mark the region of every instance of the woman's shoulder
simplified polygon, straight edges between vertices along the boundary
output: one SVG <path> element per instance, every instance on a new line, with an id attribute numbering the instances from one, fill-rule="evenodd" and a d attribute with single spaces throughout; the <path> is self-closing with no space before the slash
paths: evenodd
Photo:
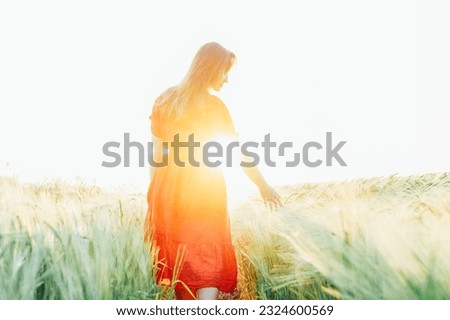
<path id="1" fill-rule="evenodd" d="M 214 95 L 210 95 L 209 99 L 210 101 L 210 105 L 215 112 L 221 114 L 229 114 L 228 108 L 227 107 L 225 103 L 218 97 Z"/>
<path id="2" fill-rule="evenodd" d="M 211 102 L 211 106 L 214 111 L 213 112 L 213 116 L 216 121 L 221 124 L 225 124 L 226 128 L 227 127 L 233 128 L 231 131 L 235 131 L 234 130 L 233 120 L 232 121 L 230 112 L 224 102 L 218 96 L 212 95 L 210 96 Z"/>
<path id="3" fill-rule="evenodd" d="M 159 95 L 155 101 L 149 118 L 151 122 L 151 130 L 154 136 L 156 136 L 162 139 L 166 138 L 168 130 L 166 112 L 167 114 L 167 108 L 171 106 L 176 93 L 177 87 L 170 87 Z"/>
<path id="4" fill-rule="evenodd" d="M 158 96 L 154 102 L 149 118 L 155 117 L 159 114 L 166 108 L 171 105 L 172 102 L 175 96 L 177 90 L 177 86 L 174 86 L 169 88 L 164 91 Z"/>
<path id="5" fill-rule="evenodd" d="M 155 100 L 153 108 L 158 108 L 162 107 L 166 105 L 173 100 L 177 90 L 177 86 L 172 86 L 161 93 Z"/>
<path id="6" fill-rule="evenodd" d="M 212 106 L 222 108 L 226 108 L 226 106 L 224 102 L 217 96 L 212 94 L 210 94 L 209 96 L 210 104 L 211 102 Z"/>

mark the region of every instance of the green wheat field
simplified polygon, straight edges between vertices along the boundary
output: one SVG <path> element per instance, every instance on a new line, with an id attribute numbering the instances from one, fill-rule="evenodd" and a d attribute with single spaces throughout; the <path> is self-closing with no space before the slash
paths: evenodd
<path id="1" fill-rule="evenodd" d="M 285 203 L 284 207 L 274 213 L 266 210 L 257 196 L 230 212 L 234 242 L 239 264 L 238 290 L 233 294 L 222 294 L 221 299 L 450 299 L 450 173 L 402 177 L 396 176 L 327 183 L 310 183 L 277 188 Z M 71 185 L 61 182 L 38 184 L 20 184 L 17 179 L 3 177 L 0 181 L 0 299 L 172 299 L 172 291 L 157 286 L 153 279 L 152 253 L 143 242 L 143 227 L 146 210 L 145 194 L 112 193 L 87 185 Z"/>

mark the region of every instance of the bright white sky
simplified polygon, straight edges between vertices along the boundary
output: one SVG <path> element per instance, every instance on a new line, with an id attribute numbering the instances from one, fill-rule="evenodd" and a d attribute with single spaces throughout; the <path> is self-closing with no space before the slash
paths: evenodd
<path id="1" fill-rule="evenodd" d="M 277 168 L 260 167 L 268 181 L 274 185 L 312 181 L 340 180 L 383 175 L 449 171 L 450 157 L 447 140 L 449 136 L 450 36 L 448 5 L 444 7 L 445 2 L 393 1 L 126 1 L 99 0 L 56 1 L 0 1 L 0 174 L 17 174 L 24 182 L 57 177 L 70 181 L 77 178 L 106 187 L 127 185 L 145 193 L 149 179 L 148 168 L 102 168 L 100 163 L 107 159 L 102 153 L 102 145 L 108 141 L 123 142 L 123 132 L 130 132 L 132 139 L 142 142 L 150 140 L 148 116 L 154 100 L 161 91 L 181 80 L 198 48 L 206 42 L 217 41 L 237 54 L 238 62 L 229 75 L 229 82 L 219 94 L 227 105 L 243 140 L 255 139 L 259 142 L 267 132 L 278 141 L 293 141 L 298 148 L 312 139 L 324 144 L 326 131 L 332 131 L 334 139 L 348 141 L 340 153 L 349 166 L 284 168 L 282 161 Z M 235 174 L 233 190 L 247 189 L 254 191 L 243 174 Z"/>

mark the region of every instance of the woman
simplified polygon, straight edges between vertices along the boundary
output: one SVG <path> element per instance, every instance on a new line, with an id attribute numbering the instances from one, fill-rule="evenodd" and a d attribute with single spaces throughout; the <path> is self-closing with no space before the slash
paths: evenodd
<path id="1" fill-rule="evenodd" d="M 157 250 L 157 281 L 163 285 L 175 285 L 176 299 L 217 299 L 219 290 L 225 292 L 231 292 L 236 288 L 237 268 L 236 259 L 230 236 L 226 189 L 224 179 L 220 169 L 189 161 L 192 156 L 184 147 L 176 150 L 169 147 L 174 140 L 186 142 L 191 134 L 196 142 L 205 143 L 224 135 L 232 137 L 238 136 L 226 106 L 220 99 L 210 93 L 210 88 L 218 92 L 227 80 L 227 75 L 235 60 L 235 55 L 217 43 L 213 42 L 202 46 L 197 53 L 188 72 L 179 85 L 168 89 L 156 99 L 150 118 L 154 145 L 153 161 L 161 164 L 152 169 L 151 180 L 147 198 L 148 202 L 148 210 L 145 226 L 145 237 Z M 259 188 L 264 201 L 272 207 L 281 204 L 279 195 L 267 184 L 257 168 L 244 168 L 249 177 Z M 201 148 L 196 148 L 195 160 L 203 159 L 199 153 Z"/>

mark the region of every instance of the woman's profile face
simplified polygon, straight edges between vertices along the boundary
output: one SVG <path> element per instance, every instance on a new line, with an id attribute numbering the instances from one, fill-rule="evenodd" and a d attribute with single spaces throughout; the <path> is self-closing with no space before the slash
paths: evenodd
<path id="1" fill-rule="evenodd" d="M 221 72 L 214 83 L 213 83 L 211 87 L 217 92 L 220 91 L 224 84 L 228 82 L 228 72 Z"/>

